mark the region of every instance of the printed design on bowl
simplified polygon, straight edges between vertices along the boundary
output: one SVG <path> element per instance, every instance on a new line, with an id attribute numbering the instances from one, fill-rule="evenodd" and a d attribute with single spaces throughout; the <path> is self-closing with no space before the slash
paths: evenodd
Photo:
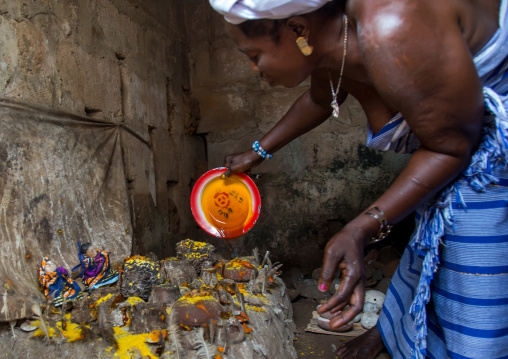
<path id="1" fill-rule="evenodd" d="M 244 200 L 238 192 L 233 190 L 228 193 L 224 192 L 214 194 L 215 206 L 219 207 L 218 213 L 228 219 L 230 215 L 234 212 L 232 207 L 230 206 L 231 202 L 231 199 L 235 199 L 240 205 L 244 203 Z"/>

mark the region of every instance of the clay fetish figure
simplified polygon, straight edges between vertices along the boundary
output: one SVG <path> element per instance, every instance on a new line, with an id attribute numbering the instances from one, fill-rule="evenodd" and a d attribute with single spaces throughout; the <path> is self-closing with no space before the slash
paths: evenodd
<path id="1" fill-rule="evenodd" d="M 412 154 L 407 164 L 389 188 L 329 240 L 324 252 L 324 260 L 318 287 L 324 293 L 330 286 L 337 270 L 341 268 L 343 279 L 334 296 L 317 310 L 321 314 L 329 313 L 329 329 L 336 330 L 351 322 L 363 308 L 365 288 L 364 250 L 370 244 L 384 239 L 392 227 L 416 211 L 416 229 L 393 277 L 377 324 L 364 335 L 342 346 L 338 351 L 340 358 L 373 358 L 385 345 L 394 358 L 425 358 L 466 357 L 491 358 L 508 357 L 508 292 L 506 252 L 508 245 L 508 24 L 508 0 L 429 1 L 425 0 L 209 0 L 213 8 L 225 16 L 227 32 L 239 50 L 249 58 L 251 68 L 271 86 L 295 87 L 310 77 L 310 86 L 271 130 L 252 144 L 246 144 L 246 152 L 225 156 L 226 175 L 247 170 L 271 158 L 272 154 L 296 138 L 324 122 L 331 116 L 339 117 L 339 107 L 349 95 L 357 99 L 366 115 L 368 127 L 367 146 L 377 150 Z"/>
<path id="2" fill-rule="evenodd" d="M 79 285 L 70 278 L 67 271 L 64 267 L 57 267 L 54 261 L 48 257 L 44 257 L 38 270 L 38 276 L 41 287 L 46 298 L 49 299 L 53 298 L 53 304 L 56 306 L 62 305 L 64 301 L 78 298 L 81 294 Z"/>
<path id="3" fill-rule="evenodd" d="M 81 266 L 83 270 L 81 274 L 83 283 L 88 289 L 95 289 L 105 285 L 115 283 L 118 279 L 119 276 L 117 271 L 110 268 L 109 255 L 107 251 L 97 249 L 89 243 L 83 243 L 79 248 L 81 256 L 80 255 Z"/>

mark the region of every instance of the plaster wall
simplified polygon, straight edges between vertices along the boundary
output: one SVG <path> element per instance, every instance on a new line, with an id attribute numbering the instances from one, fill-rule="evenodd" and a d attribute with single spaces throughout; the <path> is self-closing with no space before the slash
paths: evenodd
<path id="1" fill-rule="evenodd" d="M 262 209 L 258 223 L 245 236 L 227 241 L 209 238 L 205 239 L 236 254 L 247 252 L 254 247 L 270 251 L 277 260 L 285 264 L 286 269 L 292 265 L 310 269 L 320 266 L 325 245 L 329 238 L 377 198 L 395 178 L 407 161 L 407 157 L 390 153 L 384 154 L 364 147 L 367 131 L 366 120 L 360 105 L 350 97 L 341 108 L 339 119 L 330 118 L 318 127 L 297 139 L 279 151 L 271 159 L 252 169 L 253 178 L 261 193 Z M 208 169 L 222 166 L 224 157 L 228 154 L 242 152 L 249 149 L 253 141 L 259 139 L 272 128 L 293 103 L 309 86 L 309 82 L 305 82 L 295 88 L 271 88 L 259 79 L 258 74 L 250 70 L 248 59 L 237 50 L 224 31 L 224 20 L 208 6 L 208 2 L 191 2 L 186 15 L 190 47 L 190 69 L 192 93 L 199 103 L 200 115 L 196 130 L 206 141 Z"/>

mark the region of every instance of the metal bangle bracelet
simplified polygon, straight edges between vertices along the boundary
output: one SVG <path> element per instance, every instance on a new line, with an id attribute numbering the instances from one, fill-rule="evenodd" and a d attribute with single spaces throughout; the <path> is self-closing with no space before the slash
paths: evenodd
<path id="1" fill-rule="evenodd" d="M 378 242 L 386 238 L 390 232 L 393 226 L 388 224 L 388 223 L 384 214 L 379 208 L 375 206 L 364 213 L 368 215 L 369 215 L 376 219 L 380 224 L 380 228 L 376 236 L 372 238 L 369 244 L 377 243 Z M 374 210 L 378 212 L 378 214 L 370 212 Z"/>

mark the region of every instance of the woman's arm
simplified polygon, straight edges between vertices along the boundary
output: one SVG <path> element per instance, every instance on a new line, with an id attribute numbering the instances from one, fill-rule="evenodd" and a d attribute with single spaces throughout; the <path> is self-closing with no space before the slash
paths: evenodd
<path id="1" fill-rule="evenodd" d="M 445 186 L 454 180 L 468 164 L 471 156 L 479 141 L 483 116 L 483 104 L 482 87 L 474 66 L 470 52 L 462 36 L 456 17 L 423 1 L 418 1 L 399 7 L 387 4 L 386 0 L 360 10 L 357 25 L 364 63 L 373 84 L 387 104 L 400 110 L 411 128 L 421 142 L 421 148 L 414 153 L 404 170 L 384 194 L 369 207 L 378 206 L 384 213 L 389 223 L 396 223 L 434 196 Z M 349 303 L 349 307 L 336 316 L 329 324 L 334 329 L 346 324 L 363 308 L 363 249 L 379 229 L 379 222 L 364 212 L 333 237 L 327 245 L 320 284 L 328 287 L 338 266 L 343 269 L 344 279 L 335 296 L 320 308 L 319 312 L 331 311 L 338 312 Z"/>
<path id="2" fill-rule="evenodd" d="M 311 76 L 311 85 L 310 89 L 301 95 L 295 102 L 288 111 L 272 129 L 260 139 L 261 147 L 271 154 L 280 149 L 293 140 L 321 124 L 330 116 L 332 111 L 330 106 L 331 98 L 328 79 L 321 71 Z M 229 168 L 225 175 L 228 176 L 232 173 L 241 172 L 245 171 L 258 164 L 263 160 L 254 150 L 250 150 L 243 153 L 225 156 L 225 166 Z M 347 96 L 347 92 L 341 90 L 338 99 L 339 103 L 343 103 Z"/>

